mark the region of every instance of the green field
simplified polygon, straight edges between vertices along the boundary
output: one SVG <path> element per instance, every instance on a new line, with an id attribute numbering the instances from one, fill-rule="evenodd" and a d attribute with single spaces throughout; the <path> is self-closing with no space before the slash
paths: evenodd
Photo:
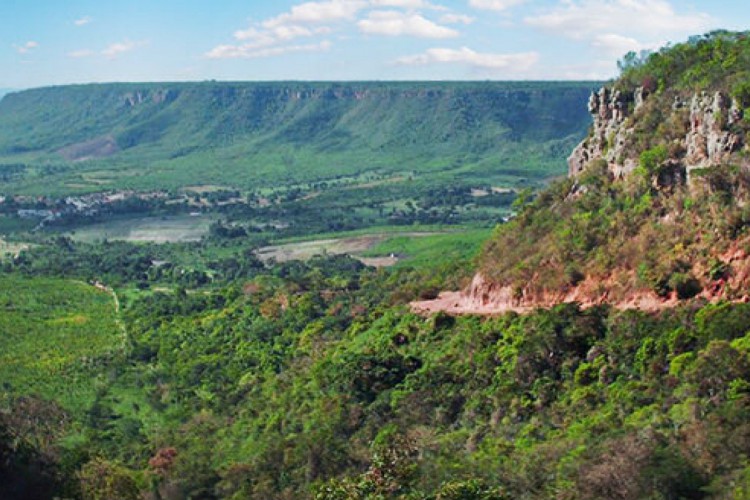
<path id="1" fill-rule="evenodd" d="M 471 229 L 464 231 L 456 231 L 444 234 L 431 234 L 418 238 L 401 235 L 387 239 L 367 250 L 361 255 L 371 258 L 394 256 L 395 260 L 394 264 L 398 266 L 431 267 L 458 261 L 470 260 L 477 255 L 482 245 L 492 235 L 492 229 Z"/>
<path id="2" fill-rule="evenodd" d="M 124 342 L 123 331 L 117 324 L 115 305 L 111 294 L 80 282 L 50 278 L 38 278 L 30 279 L 0 274 L 0 378 L 3 393 L 19 395 L 32 394 L 56 401 L 73 413 L 81 412 L 93 402 L 97 378 L 114 357 L 121 354 Z"/>

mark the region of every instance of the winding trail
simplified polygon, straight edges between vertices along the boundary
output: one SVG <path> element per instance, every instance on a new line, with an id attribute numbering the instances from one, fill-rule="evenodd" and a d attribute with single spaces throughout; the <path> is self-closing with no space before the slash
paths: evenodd
<path id="1" fill-rule="evenodd" d="M 87 286 L 91 286 L 100 291 L 108 293 L 112 297 L 114 306 L 115 316 L 114 320 L 121 333 L 121 348 L 123 352 L 127 354 L 129 335 L 126 327 L 121 315 L 121 303 L 116 291 L 111 287 L 108 286 L 103 283 L 97 281 L 93 283 L 86 283 L 81 281 L 79 282 Z"/>

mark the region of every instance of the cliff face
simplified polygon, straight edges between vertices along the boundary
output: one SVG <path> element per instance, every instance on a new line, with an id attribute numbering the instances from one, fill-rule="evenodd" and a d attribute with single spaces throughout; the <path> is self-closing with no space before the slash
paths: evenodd
<path id="1" fill-rule="evenodd" d="M 602 87 L 598 92 L 593 92 L 589 98 L 588 109 L 593 118 L 592 130 L 589 136 L 576 147 L 568 160 L 569 176 L 579 175 L 590 162 L 599 159 L 606 160 L 615 176 L 621 176 L 633 170 L 637 163 L 631 158 L 622 158 L 627 140 L 633 131 L 625 122 L 628 115 L 628 105 L 638 97 L 637 106 L 641 106 L 643 102 L 643 93 L 642 89 L 632 96 L 623 95 L 620 91 L 613 91 L 606 87 Z"/>
<path id="2" fill-rule="evenodd" d="M 686 162 L 687 169 L 711 167 L 731 160 L 732 154 L 740 150 L 743 145 L 741 136 L 731 131 L 732 127 L 743 118 L 743 113 L 737 102 L 721 92 L 708 93 L 704 92 L 698 94 L 694 94 L 690 102 L 690 130 L 685 138 Z"/>
<path id="3" fill-rule="evenodd" d="M 637 126 L 640 120 L 646 120 L 648 113 L 654 113 L 654 107 L 659 108 L 660 122 L 672 124 L 675 129 L 687 131 L 681 136 L 675 138 L 669 146 L 669 162 L 685 170 L 688 178 L 691 171 L 697 168 L 706 168 L 729 162 L 743 146 L 743 137 L 734 131 L 734 126 L 743 119 L 743 111 L 736 101 L 723 92 L 702 92 L 689 95 L 652 96 L 641 86 L 630 94 L 604 87 L 590 96 L 588 108 L 594 120 L 589 136 L 576 147 L 568 159 L 569 177 L 578 176 L 592 161 L 605 160 L 614 179 L 625 177 L 638 166 L 641 151 L 634 145 Z M 670 106 L 646 106 L 648 99 L 671 100 Z"/>

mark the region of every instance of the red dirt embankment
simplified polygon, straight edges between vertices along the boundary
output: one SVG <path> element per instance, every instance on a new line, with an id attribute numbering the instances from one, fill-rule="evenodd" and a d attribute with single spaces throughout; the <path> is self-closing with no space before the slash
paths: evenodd
<path id="1" fill-rule="evenodd" d="M 621 272 L 619 278 L 599 279 L 589 278 L 563 292 L 549 292 L 533 293 L 518 290 L 487 281 L 481 274 L 476 274 L 468 287 L 461 291 L 442 292 L 436 299 L 411 302 L 411 310 L 419 314 L 427 315 L 443 312 L 453 315 L 498 315 L 508 312 L 527 313 L 539 308 L 549 308 L 562 303 L 579 303 L 583 309 L 597 305 L 608 304 L 620 310 L 635 309 L 652 312 L 675 307 L 681 302 L 674 291 L 664 298 L 652 291 L 632 285 L 633 280 L 629 280 L 630 286 L 622 286 L 624 276 L 633 272 Z M 748 302 L 750 286 L 750 256 L 745 249 L 750 247 L 736 242 L 731 248 L 718 257 L 728 267 L 725 276 L 715 280 L 702 280 L 703 290 L 693 298 L 713 303 L 721 301 Z M 696 276 L 706 276 L 706 270 L 696 268 L 692 270 Z"/>
<path id="2" fill-rule="evenodd" d="M 585 291 L 588 287 L 575 287 L 565 293 L 547 294 L 531 298 L 517 297 L 511 287 L 495 285 L 486 281 L 481 274 L 476 274 L 468 288 L 461 291 L 441 292 L 436 299 L 412 302 L 410 306 L 414 312 L 427 315 L 443 312 L 453 315 L 498 315 L 508 312 L 527 313 L 539 308 L 548 308 L 563 303 L 579 303 L 582 308 L 608 303 L 619 309 L 638 309 L 646 311 L 656 311 L 676 306 L 679 301 L 674 293 L 664 298 L 647 291 L 633 291 L 617 301 L 610 301 L 606 292 L 595 297 Z"/>

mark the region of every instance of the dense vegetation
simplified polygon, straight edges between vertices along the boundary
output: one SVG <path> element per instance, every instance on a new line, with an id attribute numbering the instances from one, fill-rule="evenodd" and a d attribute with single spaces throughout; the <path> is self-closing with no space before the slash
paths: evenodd
<path id="1" fill-rule="evenodd" d="M 745 107 L 749 105 L 748 82 L 750 75 L 750 32 L 715 31 L 704 35 L 693 36 L 687 42 L 665 47 L 658 51 L 639 54 L 632 52 L 626 55 L 620 63 L 622 74 L 617 83 L 619 88 L 632 89 L 645 83 L 654 90 L 674 90 L 709 91 L 724 90 L 741 99 Z"/>
<path id="2" fill-rule="evenodd" d="M 571 304 L 523 316 L 511 314 L 496 318 L 418 317 L 395 305 L 417 295 L 433 276 L 450 270 L 375 272 L 346 257 L 280 265 L 225 288 L 186 293 L 185 289 L 129 296 L 123 317 L 128 348 L 85 368 L 97 372 L 94 399 L 69 400 L 42 392 L 34 396 L 14 389 L 18 375 L 9 372 L 2 415 L 4 472 L 12 488 L 44 485 L 59 493 L 90 498 L 136 498 L 139 491 L 156 498 L 532 498 L 691 498 L 743 496 L 749 488 L 745 457 L 749 411 L 750 348 L 746 334 L 750 311 L 748 304 L 693 305 L 654 315 L 599 307 L 584 311 Z M 22 283 L 37 300 L 57 291 L 45 282 Z M 40 380 L 54 380 L 55 371 L 28 363 Z M 73 344 L 55 344 L 59 356 L 76 357 Z M 71 308 L 89 307 L 77 300 Z"/>
<path id="3" fill-rule="evenodd" d="M 332 193 L 322 179 L 250 192 L 227 190 L 187 194 L 187 205 L 217 212 L 208 234 L 198 242 L 161 245 L 103 241 L 84 242 L 42 231 L 24 235 L 34 245 L 2 260 L 0 280 L 0 352 L 4 353 L 0 398 L 0 484 L 11 498 L 159 499 L 200 498 L 499 500 L 514 498 L 619 499 L 749 498 L 750 494 L 750 304 L 735 300 L 747 295 L 750 181 L 742 161 L 696 172 L 690 185 L 666 181 L 673 154 L 663 133 L 654 128 L 647 142 L 634 144 L 641 165 L 625 180 L 612 180 L 607 162 L 594 161 L 580 177 L 557 182 L 535 196 L 493 189 L 493 183 L 426 185 L 392 177 L 339 179 L 348 195 Z M 524 296 L 560 293 L 587 282 L 614 301 L 640 289 L 679 304 L 656 312 L 624 311 L 610 305 L 563 304 L 521 315 L 512 312 L 493 317 L 412 314 L 407 302 L 466 285 L 486 229 L 435 234 L 427 238 L 395 237 L 381 242 L 370 253 L 415 255 L 391 269 L 373 269 L 348 256 L 317 256 L 306 261 L 262 262 L 252 250 L 272 239 L 263 225 L 286 217 L 292 224 L 277 232 L 304 239 L 319 231 L 362 228 L 388 220 L 396 226 L 426 223 L 485 222 L 493 210 L 513 204 L 518 216 L 498 227 L 475 261 L 492 282 L 514 287 Z M 717 33 L 624 65 L 623 86 L 652 74 L 654 98 L 639 116 L 651 116 L 686 83 L 716 89 L 700 69 L 717 57 L 727 57 L 728 80 L 747 54 L 745 35 Z M 192 86 L 173 94 L 155 86 L 131 98 L 150 109 L 168 138 L 172 130 L 158 109 L 180 101 Z M 109 91 L 114 102 L 140 87 L 100 86 L 37 91 L 16 96 L 30 106 L 59 92 Z M 145 112 L 117 129 L 144 158 L 157 158 L 162 152 L 132 130 Z M 259 87 L 206 83 L 218 101 L 256 94 Z M 341 215 L 342 227 L 325 226 L 309 213 L 318 205 Z M 389 207 L 370 206 L 373 182 L 392 196 Z M 12 207 L 4 216 L 11 233 L 26 229 Z M 161 217 L 177 209 L 163 200 L 145 202 Z M 249 129 L 254 123 L 228 121 L 221 134 Z M 313 87 L 335 101 L 343 90 L 324 84 Z M 715 288 L 725 300 L 712 303 L 695 295 Z M 44 205 L 44 200 L 15 199 L 11 202 Z M 51 139 L 38 128 L 39 144 Z"/>

